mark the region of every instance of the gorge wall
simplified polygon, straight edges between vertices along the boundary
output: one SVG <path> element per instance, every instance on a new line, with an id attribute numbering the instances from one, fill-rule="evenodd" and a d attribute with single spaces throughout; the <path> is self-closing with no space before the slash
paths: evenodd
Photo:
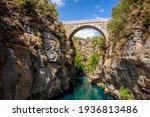
<path id="1" fill-rule="evenodd" d="M 93 73 L 92 80 L 101 80 L 105 85 L 105 91 L 109 91 L 119 99 L 129 99 L 129 98 L 120 94 L 121 92 L 122 87 L 128 89 L 129 93 L 131 93 L 130 99 L 150 99 L 150 9 L 149 11 L 150 5 L 150 1 L 148 0 L 133 0 L 129 1 L 123 0 L 122 1 L 115 9 L 114 7 L 113 17 L 112 21 L 111 26 L 114 25 L 115 18 L 117 19 L 116 21 L 118 26 L 116 30 L 110 29 L 109 41 L 106 42 L 108 48 L 107 48 L 105 53 L 101 58 L 98 65 Z M 120 24 L 119 26 L 119 22 L 121 22 Z"/>
<path id="2" fill-rule="evenodd" d="M 70 85 L 71 79 L 74 73 L 74 69 L 72 65 L 74 54 L 73 46 L 71 40 L 67 40 L 64 29 L 63 30 L 62 24 L 57 21 L 57 14 L 53 4 L 47 2 L 39 3 L 35 0 L 32 1 L 28 0 L 25 1 L 21 0 L 1 0 L 0 3 L 0 99 L 50 99 L 69 89 Z"/>

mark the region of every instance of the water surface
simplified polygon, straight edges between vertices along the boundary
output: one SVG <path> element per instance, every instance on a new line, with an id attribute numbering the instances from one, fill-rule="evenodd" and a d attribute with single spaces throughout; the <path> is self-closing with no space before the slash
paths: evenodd
<path id="1" fill-rule="evenodd" d="M 95 84 L 91 84 L 87 81 L 87 77 L 85 76 L 80 76 L 82 77 L 78 77 L 74 79 L 74 84 L 73 91 L 66 94 L 58 98 L 60 100 L 111 100 L 115 99 L 113 97 L 109 95 L 104 92 L 104 88 L 100 87 Z"/>

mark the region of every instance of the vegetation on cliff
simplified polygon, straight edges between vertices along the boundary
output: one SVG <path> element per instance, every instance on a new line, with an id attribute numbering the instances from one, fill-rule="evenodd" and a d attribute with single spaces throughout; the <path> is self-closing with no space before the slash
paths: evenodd
<path id="1" fill-rule="evenodd" d="M 73 39 L 71 40 L 73 40 L 76 52 L 75 62 L 76 74 L 78 75 L 86 73 L 90 73 L 94 70 L 97 65 L 99 61 L 100 56 L 103 52 L 104 49 L 105 51 L 105 44 L 104 37 L 102 36 L 93 36 L 95 37 L 84 39 L 83 39 L 79 37 L 73 37 Z"/>
<path id="2" fill-rule="evenodd" d="M 10 0 L 8 1 L 13 1 L 15 6 L 18 7 L 27 9 L 29 14 L 35 15 L 34 14 L 35 10 L 37 10 L 44 15 L 46 15 L 54 19 L 55 20 L 59 19 L 58 18 L 58 13 L 55 7 L 55 5 L 50 2 L 48 1 L 50 0 Z"/>
<path id="3" fill-rule="evenodd" d="M 86 67 L 88 67 L 85 69 L 89 72 L 87 73 L 90 73 L 94 70 L 97 65 L 99 61 L 100 55 L 99 53 L 92 53 L 90 57 L 88 58 Z"/>
<path id="4" fill-rule="evenodd" d="M 112 18 L 109 23 L 109 29 L 110 41 L 111 41 L 116 44 L 118 41 L 120 44 L 120 45 L 126 41 L 126 37 L 129 36 L 131 29 L 132 24 L 135 24 L 141 22 L 139 23 L 143 23 L 148 26 L 150 21 L 150 15 L 149 17 L 150 11 L 150 1 L 148 0 L 121 0 L 119 4 L 115 7 L 112 10 Z"/>
<path id="5" fill-rule="evenodd" d="M 100 51 L 99 52 L 103 50 L 106 50 L 106 46 L 104 37 L 102 36 L 95 36 L 92 38 L 92 42 L 91 42 L 94 49 L 99 48 Z M 99 47 L 96 47 L 97 46 Z"/>
<path id="6" fill-rule="evenodd" d="M 119 90 L 119 94 L 122 98 L 123 99 L 133 99 L 131 92 L 129 89 L 122 86 Z"/>
<path id="7" fill-rule="evenodd" d="M 76 52 L 75 61 L 74 65 L 76 70 L 76 74 L 79 75 L 83 74 L 85 69 L 84 60 L 83 56 L 80 52 Z"/>
<path id="8" fill-rule="evenodd" d="M 56 34 L 60 36 L 65 36 L 65 32 L 64 27 L 62 23 L 63 22 L 58 22 L 58 12 L 54 4 L 52 3 L 48 0 L 2 0 L 1 2 L 11 8 L 15 11 L 19 13 L 19 14 L 23 19 L 26 15 L 26 19 L 31 22 L 33 27 L 36 27 L 36 24 L 39 23 L 39 24 L 44 21 L 45 23 L 41 24 L 39 28 L 42 28 L 46 26 L 54 33 L 58 33 Z M 7 13 L 9 14 L 7 10 L 6 13 L 2 12 L 1 11 L 1 16 L 7 16 Z M 12 18 L 13 22 L 16 21 L 17 23 L 17 20 L 13 19 Z"/>
<path id="9" fill-rule="evenodd" d="M 28 50 L 31 51 L 32 54 L 36 55 L 36 49 L 41 47 L 43 41 L 42 40 L 42 32 L 38 31 L 36 31 L 36 28 L 40 30 L 45 30 L 50 31 L 55 35 L 56 35 L 61 38 L 65 38 L 66 37 L 64 27 L 61 22 L 58 22 L 58 13 L 56 9 L 54 4 L 53 4 L 47 0 L 4 0 L 0 1 L 1 6 L 0 11 L 1 16 L 0 17 L 1 22 L 5 24 L 6 23 L 13 25 L 14 25 L 12 32 L 16 33 L 17 35 L 21 35 L 20 43 L 25 46 L 29 47 Z M 36 33 L 35 35 L 33 34 L 32 35 L 30 34 L 24 33 L 24 28 L 25 25 L 29 25 L 27 26 L 26 26 L 25 30 L 30 31 L 29 28 L 29 27 L 33 28 L 32 32 Z M 0 25 L 0 29 L 4 29 L 5 27 L 5 25 Z M 26 44 L 30 42 L 31 42 L 29 46 L 29 44 Z M 64 43 L 63 40 L 60 42 Z M 6 18 L 9 16 L 11 18 Z"/>

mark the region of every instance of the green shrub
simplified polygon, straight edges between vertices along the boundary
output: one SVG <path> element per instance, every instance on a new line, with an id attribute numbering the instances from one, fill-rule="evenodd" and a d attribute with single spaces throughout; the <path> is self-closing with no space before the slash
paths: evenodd
<path id="1" fill-rule="evenodd" d="M 119 34 L 121 33 L 119 32 L 123 30 L 125 26 L 124 24 L 126 23 L 127 17 L 128 11 L 129 13 L 130 6 L 128 2 L 128 0 L 121 0 L 119 4 L 115 7 L 113 7 L 112 12 L 112 18 L 109 22 L 108 27 L 109 25 L 109 31 L 111 35 L 111 40 L 118 38 L 122 38 L 121 37 Z"/>
<path id="2" fill-rule="evenodd" d="M 142 6 L 143 8 L 143 13 L 145 20 L 145 21 L 149 23 L 150 21 L 150 8 L 149 10 L 150 6 L 150 2 L 148 3 L 149 2 L 144 2 Z"/>
<path id="3" fill-rule="evenodd" d="M 76 53 L 74 64 L 74 65 L 76 69 L 76 74 L 79 75 L 79 74 L 84 72 L 85 67 L 84 64 L 84 60 L 83 56 L 79 53 Z"/>
<path id="4" fill-rule="evenodd" d="M 101 56 L 97 53 L 93 53 L 89 58 L 87 64 L 87 70 L 89 73 L 92 72 L 98 63 L 99 61 L 99 56 Z"/>
<path id="5" fill-rule="evenodd" d="M 50 0 L 13 0 L 13 1 L 15 4 L 20 6 L 21 7 L 22 7 L 27 10 L 27 15 L 29 12 L 29 15 L 33 15 L 36 11 L 34 10 L 37 10 L 41 13 L 45 15 L 49 16 L 54 19 L 57 20 L 58 18 L 58 11 L 56 9 L 54 4 L 50 2 L 48 1 Z"/>
<path id="6" fill-rule="evenodd" d="M 91 39 L 93 41 L 91 42 L 93 47 L 94 49 L 98 44 L 99 49 L 104 50 L 106 49 L 106 46 L 104 37 L 102 35 L 100 36 L 96 36 Z"/>
<path id="7" fill-rule="evenodd" d="M 133 99 L 131 92 L 128 88 L 122 87 L 119 89 L 119 92 L 120 96 L 124 99 Z"/>
<path id="8" fill-rule="evenodd" d="M 120 0 L 119 4 L 117 6 L 113 7 L 112 12 L 112 18 L 109 22 L 108 24 L 109 30 L 109 37 L 110 35 L 109 39 L 113 41 L 119 40 L 125 38 L 126 38 L 125 27 L 126 29 L 127 25 L 130 25 L 133 21 L 135 22 L 140 21 L 140 18 L 136 18 L 141 14 L 143 22 L 149 22 L 150 20 L 149 13 L 150 15 L 150 9 L 149 11 L 150 5 L 150 1 L 148 0 Z M 138 14 L 133 14 L 136 13 Z"/>

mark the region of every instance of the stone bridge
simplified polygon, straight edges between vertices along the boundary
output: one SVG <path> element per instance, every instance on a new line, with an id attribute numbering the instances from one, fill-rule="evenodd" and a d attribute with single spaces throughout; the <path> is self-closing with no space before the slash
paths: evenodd
<path id="1" fill-rule="evenodd" d="M 68 38 L 72 38 L 72 35 L 73 37 L 75 33 L 82 29 L 87 28 L 92 28 L 96 30 L 102 34 L 105 38 L 107 41 L 108 35 L 108 25 L 107 27 L 108 21 L 111 19 L 107 18 L 98 18 L 100 19 L 86 20 L 81 20 L 69 21 L 65 21 L 63 22 L 66 32 L 66 34 Z"/>

